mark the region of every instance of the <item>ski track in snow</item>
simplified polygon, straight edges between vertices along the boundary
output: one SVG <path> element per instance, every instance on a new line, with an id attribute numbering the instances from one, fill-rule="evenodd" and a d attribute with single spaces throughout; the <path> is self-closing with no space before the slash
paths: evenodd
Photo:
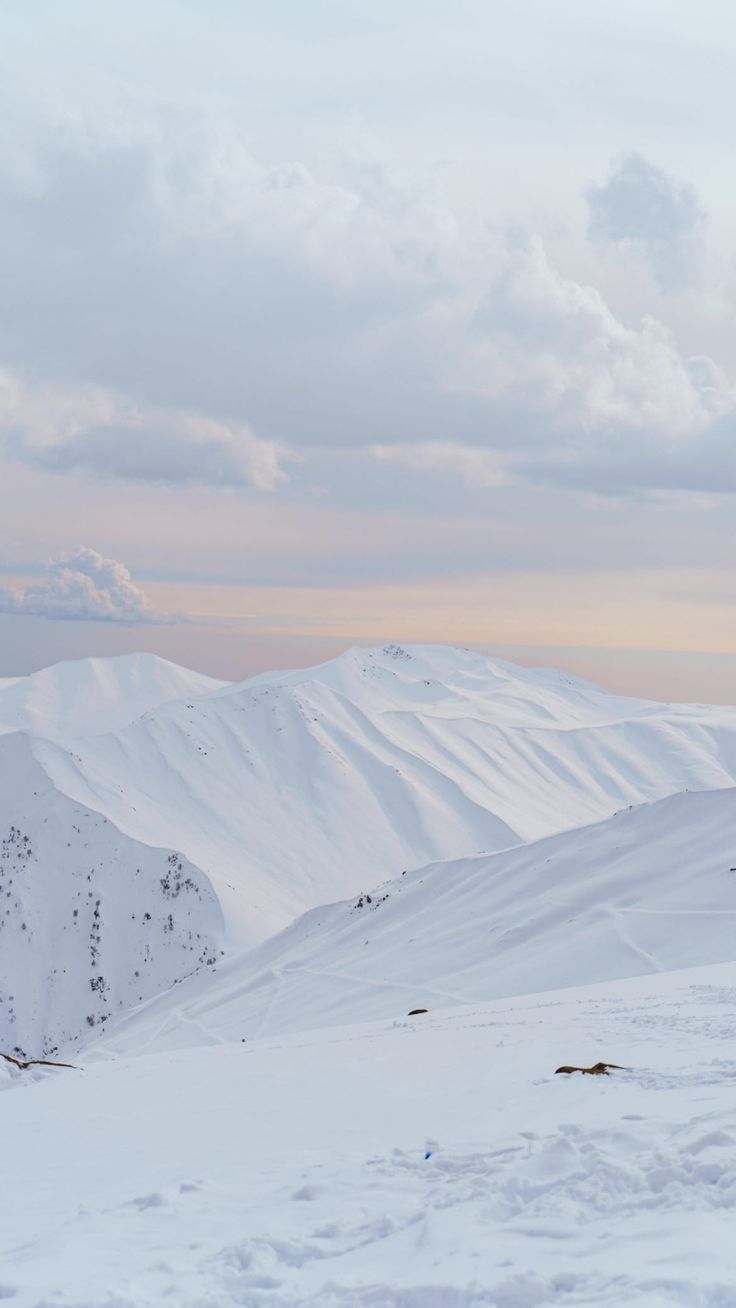
<path id="1" fill-rule="evenodd" d="M 661 972 L 665 970 L 662 964 L 653 954 L 639 946 L 632 937 L 626 922 L 626 911 L 609 905 L 602 905 L 602 911 L 611 918 L 618 938 L 633 955 L 641 961 L 647 971 Z"/>

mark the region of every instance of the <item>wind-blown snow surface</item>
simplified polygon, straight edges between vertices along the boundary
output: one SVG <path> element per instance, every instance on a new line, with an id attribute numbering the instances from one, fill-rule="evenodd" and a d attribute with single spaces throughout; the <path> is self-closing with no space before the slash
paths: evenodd
<path id="1" fill-rule="evenodd" d="M 731 964 L 433 1013 L 423 1018 L 329 1028 L 319 1032 L 108 1060 L 101 1053 L 81 1071 L 49 1070 L 28 1086 L 10 1069 L 5 1076 L 19 1087 L 2 1096 L 4 1186 L 0 1187 L 0 1296 L 13 1308 L 426 1308 L 733 1308 L 736 1276 L 733 1229 L 736 1207 L 736 1061 L 733 1044 L 736 966 Z M 556 1065 L 602 1059 L 632 1068 L 606 1077 L 554 1076 Z"/>
<path id="2" fill-rule="evenodd" d="M 0 722 L 27 728 L 0 738 L 0 768 L 13 781 L 0 794 L 0 876 L 5 884 L 0 994 L 16 998 L 0 1005 L 0 1039 L 35 1055 L 88 1032 L 89 1025 L 182 979 L 200 962 L 263 941 L 312 907 L 349 896 L 424 863 L 492 851 L 608 817 L 617 809 L 684 790 L 732 786 L 736 777 L 736 709 L 661 705 L 618 697 L 562 673 L 523 669 L 466 651 L 426 646 L 403 650 L 391 645 L 383 650 L 354 650 L 319 668 L 259 677 L 228 687 L 148 656 L 67 664 L 0 688 Z M 171 903 L 164 884 L 169 858 L 181 865 L 184 890 Z M 81 930 L 71 916 L 80 896 L 93 904 L 93 920 Z M 32 844 L 33 861 L 17 865 L 17 831 Z M 16 978 L 21 963 L 26 979 L 22 1004 Z M 40 809 L 35 792 L 45 795 L 54 815 Z M 70 948 L 79 937 L 87 953 Z"/>

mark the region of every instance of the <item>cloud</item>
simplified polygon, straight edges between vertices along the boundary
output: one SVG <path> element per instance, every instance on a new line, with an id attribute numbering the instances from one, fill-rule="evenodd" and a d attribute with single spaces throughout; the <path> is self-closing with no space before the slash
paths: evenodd
<path id="1" fill-rule="evenodd" d="M 413 444 L 377 445 L 369 446 L 368 453 L 372 458 L 381 462 L 396 464 L 412 471 L 446 474 L 458 477 L 469 486 L 483 488 L 495 487 L 508 484 L 511 478 L 508 468 L 509 456 L 494 449 L 467 446 L 451 442 L 432 441 Z"/>
<path id="2" fill-rule="evenodd" d="M 0 372 L 0 434 L 9 453 L 24 461 L 59 473 L 79 469 L 96 475 L 163 484 L 197 483 L 214 486 L 251 487 L 269 492 L 286 479 L 283 463 L 296 457 L 281 442 L 259 439 L 246 424 L 221 422 L 191 413 L 137 406 L 105 388 L 27 383 L 8 371 Z"/>
<path id="3" fill-rule="evenodd" d="M 37 125 L 26 139 L 22 166 L 0 178 L 0 273 L 5 295 L 0 321 L 0 438 L 9 454 L 36 467 L 150 484 L 277 489 L 301 453 L 305 466 L 292 492 L 312 494 L 309 468 L 316 451 L 352 449 L 420 474 L 454 472 L 465 487 L 498 484 L 499 475 L 555 480 L 555 468 L 592 476 L 598 450 L 617 440 L 636 484 L 642 432 L 656 461 L 657 442 L 697 442 L 736 407 L 732 381 L 710 356 L 691 357 L 662 318 L 614 308 L 597 286 L 560 269 L 549 242 L 485 221 L 480 208 L 439 183 L 439 173 L 394 165 L 355 130 L 308 160 L 259 159 L 237 118 L 149 103 L 134 105 L 124 121 L 111 112 L 97 124 L 69 118 L 55 135 Z M 594 243 L 627 241 L 664 261 L 688 250 L 701 222 L 694 192 L 632 155 L 590 197 Z M 652 458 L 641 476 L 650 485 Z M 32 375 L 63 380 L 30 383 Z"/>
<path id="4" fill-rule="evenodd" d="M 81 547 L 74 552 L 49 561 L 43 579 L 19 589 L 0 588 L 0 612 L 56 619 L 97 621 L 134 624 L 173 620 L 170 616 L 163 619 L 153 610 L 142 589 L 135 585 L 127 568 L 120 562 L 104 557 L 93 549 Z"/>
<path id="5" fill-rule="evenodd" d="M 704 214 L 700 207 L 695 189 L 687 183 L 679 181 L 637 154 L 631 153 L 613 167 L 605 185 L 589 187 L 586 194 L 590 210 L 589 235 L 594 242 L 632 243 L 645 253 L 660 284 L 665 289 L 673 289 L 688 280 L 695 250 L 694 241 L 704 222 Z"/>
<path id="6" fill-rule="evenodd" d="M 360 288 L 400 284 L 421 287 L 458 268 L 463 260 L 456 216 L 426 177 L 417 176 L 411 166 L 394 167 L 364 138 L 344 139 L 338 158 L 323 162 L 321 175 L 300 160 L 259 161 L 229 124 L 200 118 L 192 130 L 169 137 L 165 146 L 171 155 L 157 192 L 159 212 L 167 227 L 188 241 L 236 239 L 241 249 L 287 255 L 333 288 L 352 293 Z"/>
<path id="7" fill-rule="evenodd" d="M 634 326 L 623 323 L 613 312 L 597 289 L 561 275 L 551 264 L 541 240 L 531 236 L 510 250 L 504 271 L 475 310 L 470 321 L 475 340 L 454 360 L 455 384 L 492 398 L 512 396 L 553 416 L 558 430 L 575 431 L 587 447 L 590 434 L 643 429 L 662 437 L 692 437 L 735 404 L 734 389 L 723 371 L 709 357 L 684 358 L 667 326 L 649 314 Z"/>
<path id="8" fill-rule="evenodd" d="M 645 430 L 609 435 L 586 448 L 565 448 L 539 453 L 533 460 L 522 453 L 514 466 L 517 476 L 533 483 L 558 485 L 596 492 L 608 496 L 650 496 L 659 492 L 688 492 L 692 504 L 698 496 L 736 495 L 736 419 L 732 413 L 714 420 L 692 441 L 658 440 Z"/>

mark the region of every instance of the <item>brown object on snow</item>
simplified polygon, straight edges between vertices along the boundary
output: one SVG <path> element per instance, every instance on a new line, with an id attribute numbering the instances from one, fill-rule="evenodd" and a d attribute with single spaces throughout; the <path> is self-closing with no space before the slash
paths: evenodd
<path id="1" fill-rule="evenodd" d="M 425 1008 L 418 1008 L 416 1009 L 410 1010 L 408 1014 L 409 1016 L 423 1014 L 429 1011 Z"/>
<path id="2" fill-rule="evenodd" d="M 19 1068 L 24 1070 L 32 1066 L 38 1065 L 70 1068 L 77 1070 L 76 1066 L 66 1063 L 40 1059 L 21 1060 L 4 1053 L 0 1053 L 0 1057 Z"/>
<path id="3" fill-rule="evenodd" d="M 568 1073 L 580 1072 L 584 1074 L 595 1075 L 608 1075 L 609 1069 L 624 1070 L 631 1070 L 618 1065 L 610 1063 L 599 1062 L 590 1067 L 562 1066 L 557 1068 L 555 1074 L 560 1073 Z"/>

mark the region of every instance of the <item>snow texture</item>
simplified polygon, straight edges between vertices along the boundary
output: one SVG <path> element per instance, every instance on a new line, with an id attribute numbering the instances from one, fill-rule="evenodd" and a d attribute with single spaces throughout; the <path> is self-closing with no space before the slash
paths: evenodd
<path id="1" fill-rule="evenodd" d="M 5 1184 L 0 1192 L 0 1285 L 12 1308 L 336 1308 L 621 1308 L 730 1308 L 734 1301 L 733 1223 L 736 1206 L 733 1027 L 736 967 L 730 964 L 404 1018 L 195 1049 L 111 1057 L 102 1046 L 81 1071 L 7 1072 L 3 1107 Z M 601 1057 L 632 1068 L 606 1077 L 555 1076 L 559 1061 L 590 1062 Z"/>

